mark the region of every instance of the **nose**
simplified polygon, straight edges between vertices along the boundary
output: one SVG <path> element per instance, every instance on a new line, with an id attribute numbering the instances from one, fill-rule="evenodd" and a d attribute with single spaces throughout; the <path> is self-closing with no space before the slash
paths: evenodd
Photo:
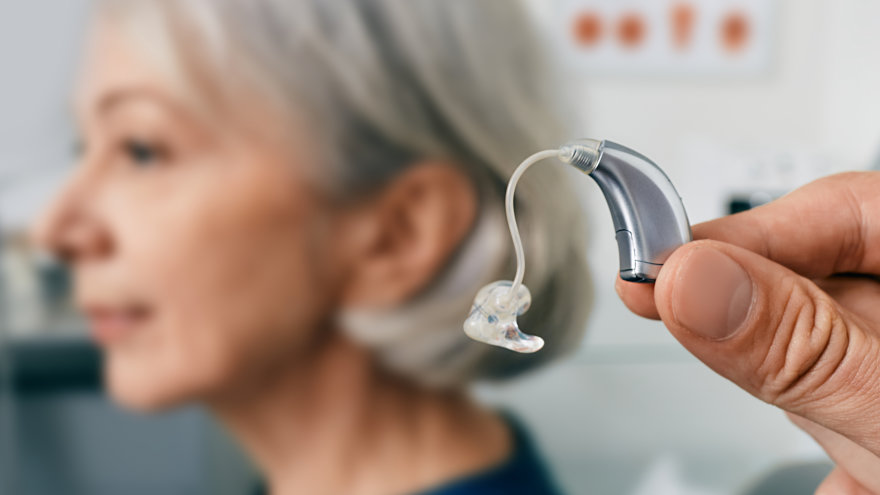
<path id="1" fill-rule="evenodd" d="M 42 214 L 31 230 L 31 237 L 37 246 L 68 264 L 84 258 L 105 255 L 110 246 L 109 237 L 94 206 L 95 195 L 84 181 L 75 177 L 70 180 Z"/>

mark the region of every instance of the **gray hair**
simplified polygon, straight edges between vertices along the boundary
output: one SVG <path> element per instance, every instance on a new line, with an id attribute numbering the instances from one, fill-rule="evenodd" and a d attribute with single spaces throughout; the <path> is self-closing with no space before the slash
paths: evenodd
<path id="1" fill-rule="evenodd" d="M 411 301 L 393 311 L 345 310 L 340 316 L 341 327 L 356 340 L 374 350 L 386 366 L 420 381 L 440 385 L 459 385 L 475 379 L 510 377 L 577 348 L 593 298 L 586 264 L 585 226 L 565 171 L 559 164 L 536 167 L 522 182 L 517 193 L 517 215 L 523 233 L 527 264 L 525 282 L 533 293 L 533 308 L 519 320 L 525 331 L 543 336 L 547 346 L 536 355 L 521 355 L 470 341 L 461 329 L 476 291 L 489 282 L 513 276 L 514 256 L 502 209 L 505 182 L 517 164 L 532 152 L 557 146 L 567 139 L 547 81 L 553 79 L 523 6 L 508 0 L 103 0 L 104 13 L 117 15 L 170 70 L 188 74 L 188 83 L 198 82 L 214 89 L 194 88 L 191 95 L 227 93 L 232 100 L 248 90 L 287 118 L 305 113 L 321 138 L 322 163 L 317 177 L 327 188 L 346 196 L 377 189 L 414 162 L 426 158 L 444 158 L 458 164 L 474 180 L 481 197 L 481 212 L 471 233 L 435 281 Z"/>

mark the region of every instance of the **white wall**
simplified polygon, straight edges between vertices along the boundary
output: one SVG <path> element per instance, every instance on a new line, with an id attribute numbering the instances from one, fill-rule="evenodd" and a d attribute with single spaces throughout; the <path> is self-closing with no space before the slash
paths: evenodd
<path id="1" fill-rule="evenodd" d="M 857 162 L 862 162 L 880 151 L 880 70 L 880 30 L 877 23 L 880 18 L 880 2 L 846 0 L 823 2 L 825 15 L 822 20 L 828 31 L 824 48 L 813 60 L 814 70 L 824 75 L 825 89 L 822 100 L 824 113 L 820 122 L 820 139 L 828 148 Z"/>
<path id="2" fill-rule="evenodd" d="M 73 162 L 75 137 L 72 124 L 72 114 L 68 101 L 87 12 L 88 0 L 34 0 L 0 3 L 0 110 L 0 222 L 6 226 L 21 227 L 33 217 Z"/>

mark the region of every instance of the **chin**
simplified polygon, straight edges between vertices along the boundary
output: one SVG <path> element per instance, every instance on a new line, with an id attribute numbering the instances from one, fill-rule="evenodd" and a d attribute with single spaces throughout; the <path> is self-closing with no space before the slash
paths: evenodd
<path id="1" fill-rule="evenodd" d="M 129 359 L 114 357 L 111 352 L 105 361 L 104 374 L 104 381 L 107 392 L 114 401 L 121 406 L 132 411 L 149 413 L 158 412 L 193 402 L 199 396 L 198 389 L 191 382 L 191 373 L 176 373 L 164 368 L 133 362 Z"/>

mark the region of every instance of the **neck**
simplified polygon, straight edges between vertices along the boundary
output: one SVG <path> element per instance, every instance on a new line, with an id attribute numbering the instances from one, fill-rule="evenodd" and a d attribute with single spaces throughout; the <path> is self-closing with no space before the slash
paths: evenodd
<path id="1" fill-rule="evenodd" d="M 497 416 L 478 407 L 462 394 L 420 388 L 378 371 L 367 353 L 341 338 L 335 338 L 324 345 L 309 361 L 290 366 L 233 399 L 213 401 L 210 407 L 250 454 L 266 476 L 274 495 L 343 493 L 361 495 L 417 492 L 456 478 L 485 469 L 502 461 L 511 451 L 509 431 Z"/>

